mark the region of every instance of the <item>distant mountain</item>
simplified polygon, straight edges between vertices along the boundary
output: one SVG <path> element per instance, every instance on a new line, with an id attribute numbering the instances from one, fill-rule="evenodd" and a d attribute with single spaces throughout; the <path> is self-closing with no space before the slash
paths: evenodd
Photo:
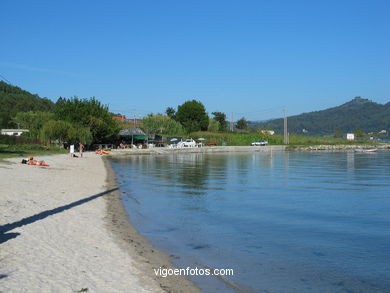
<path id="1" fill-rule="evenodd" d="M 41 98 L 37 95 L 32 94 L 16 86 L 13 86 L 2 81 L 0 81 L 0 128 L 10 128 L 15 127 L 11 120 L 17 112 L 40 111 L 52 111 L 54 108 L 54 103 L 50 100 L 46 98 Z"/>
<path id="2" fill-rule="evenodd" d="M 332 135 L 337 129 L 343 133 L 352 132 L 359 127 L 365 133 L 383 130 L 390 130 L 390 102 L 386 104 L 379 104 L 360 97 L 357 97 L 352 100 L 342 105 L 324 110 L 307 113 L 288 117 L 288 129 L 289 133 L 314 135 Z M 274 130 L 278 133 L 283 133 L 283 119 L 280 118 L 254 124 L 256 128 L 260 129 L 264 128 Z"/>

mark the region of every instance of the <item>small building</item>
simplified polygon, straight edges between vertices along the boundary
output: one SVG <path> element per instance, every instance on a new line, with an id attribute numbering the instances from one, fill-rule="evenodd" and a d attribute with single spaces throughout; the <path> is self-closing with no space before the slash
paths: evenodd
<path id="1" fill-rule="evenodd" d="M 355 140 L 355 134 L 353 133 L 347 133 L 347 137 L 346 135 L 347 140 Z"/>
<path id="2" fill-rule="evenodd" d="M 119 116 L 113 116 L 112 119 L 115 120 L 116 120 L 120 122 L 130 122 L 128 123 L 132 122 L 132 119 L 129 119 L 125 117 Z"/>
<path id="3" fill-rule="evenodd" d="M 135 118 L 131 119 L 132 118 L 127 118 L 124 116 L 113 116 L 112 119 L 122 123 L 129 123 L 134 125 L 134 127 L 140 127 L 142 125 L 143 121 L 143 119 L 139 119 Z"/>
<path id="4" fill-rule="evenodd" d="M 1 129 L 1 135 L 18 136 L 19 136 L 23 133 L 26 133 L 30 131 L 27 129 Z"/>

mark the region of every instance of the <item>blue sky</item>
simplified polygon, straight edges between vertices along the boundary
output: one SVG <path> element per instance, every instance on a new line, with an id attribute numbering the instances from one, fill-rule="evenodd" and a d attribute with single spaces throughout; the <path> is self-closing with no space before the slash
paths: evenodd
<path id="1" fill-rule="evenodd" d="M 152 112 L 164 112 L 168 106 L 175 107 L 187 100 L 194 98 L 204 103 L 208 112 L 219 111 L 253 120 L 261 120 L 281 116 L 283 107 L 287 108 L 289 114 L 297 114 L 339 105 L 359 95 L 383 104 L 390 101 L 390 1 L 371 0 L 307 1 L 294 0 L 240 1 L 197 0 L 123 1 L 35 1 L 1 0 L 0 39 L 0 76 L 29 91 L 54 100 L 61 96 L 97 97 L 114 112 L 121 112 L 131 117 Z"/>

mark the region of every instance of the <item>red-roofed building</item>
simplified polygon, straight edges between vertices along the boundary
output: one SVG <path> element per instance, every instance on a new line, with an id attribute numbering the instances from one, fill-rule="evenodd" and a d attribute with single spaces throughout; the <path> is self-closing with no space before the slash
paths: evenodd
<path id="1" fill-rule="evenodd" d="M 135 119 L 137 118 L 131 119 L 120 116 L 114 116 L 111 118 L 120 122 L 127 123 L 135 124 L 133 125 L 137 126 L 141 125 L 143 120 L 141 119 Z"/>
<path id="2" fill-rule="evenodd" d="M 112 119 L 124 122 L 131 122 L 132 119 L 128 119 L 124 117 L 120 116 L 113 116 Z"/>

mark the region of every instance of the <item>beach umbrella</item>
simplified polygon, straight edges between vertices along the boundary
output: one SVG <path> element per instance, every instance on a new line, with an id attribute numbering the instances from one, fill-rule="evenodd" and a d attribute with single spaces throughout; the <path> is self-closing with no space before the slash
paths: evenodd
<path id="1" fill-rule="evenodd" d="M 134 138 L 140 140 L 144 139 L 147 137 L 145 133 L 139 128 L 126 128 L 121 130 L 120 130 L 118 134 L 121 137 L 130 137 L 131 135 L 131 142 L 133 145 L 134 139 Z"/>

